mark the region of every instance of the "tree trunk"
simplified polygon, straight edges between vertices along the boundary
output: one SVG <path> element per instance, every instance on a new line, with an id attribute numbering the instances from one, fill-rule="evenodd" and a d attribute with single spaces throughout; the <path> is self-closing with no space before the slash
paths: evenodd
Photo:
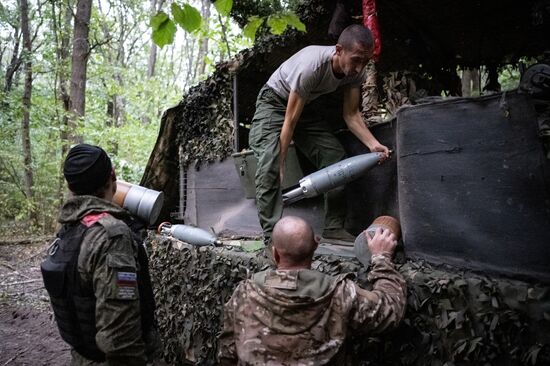
<path id="1" fill-rule="evenodd" d="M 23 44 L 24 54 L 23 52 L 25 76 L 24 90 L 22 98 L 23 112 L 23 116 L 21 128 L 22 144 L 24 167 L 24 188 L 27 200 L 33 200 L 33 181 L 32 158 L 30 131 L 30 115 L 32 88 L 32 46 L 31 42 L 28 16 L 29 12 L 27 0 L 20 0 L 21 22 L 21 27 L 23 39 Z M 37 220 L 36 210 L 32 204 L 30 215 L 31 220 L 36 224 Z"/>
<path id="2" fill-rule="evenodd" d="M 471 73 L 469 69 L 465 68 L 462 72 L 461 85 L 462 83 L 462 97 L 470 97 L 471 95 Z"/>
<path id="3" fill-rule="evenodd" d="M 63 21 L 60 28 L 61 32 L 61 38 L 59 46 L 57 50 L 57 56 L 58 64 L 61 65 L 61 71 L 59 75 L 59 98 L 63 105 L 64 113 L 62 121 L 63 127 L 61 136 L 63 141 L 67 141 L 67 131 L 69 124 L 68 116 L 70 111 L 70 106 L 71 102 L 68 85 L 69 81 L 68 62 L 70 54 L 70 42 L 71 32 L 70 32 L 72 21 L 72 5 L 70 0 L 66 5 Z M 68 151 L 68 144 L 64 144 L 63 158 Z"/>
<path id="4" fill-rule="evenodd" d="M 499 82 L 498 81 L 498 69 L 496 65 L 492 64 L 491 65 L 487 65 L 487 83 L 482 90 L 493 93 L 497 93 L 501 91 L 501 86 Z"/>
<path id="5" fill-rule="evenodd" d="M 187 56 L 187 69 L 186 76 L 184 80 L 184 89 L 193 84 L 194 79 L 193 74 L 193 65 L 195 60 L 194 53 L 195 48 L 194 46 L 195 42 L 194 38 L 187 33 L 185 33 L 184 38 L 185 49 L 185 53 Z"/>
<path id="6" fill-rule="evenodd" d="M 155 43 L 151 40 L 150 45 L 150 49 L 148 61 L 147 73 L 147 77 L 150 78 L 154 76 L 155 66 L 156 66 L 157 52 L 158 48 Z M 151 15 L 154 15 L 157 11 L 156 6 L 157 0 L 151 0 L 150 3 L 150 11 Z"/>
<path id="7" fill-rule="evenodd" d="M 5 46 L 1 48 L 0 55 L 0 68 L 3 62 L 3 59 L 7 46 Z"/>
<path id="8" fill-rule="evenodd" d="M 68 85 L 69 81 L 69 75 L 68 62 L 70 55 L 70 43 L 72 19 L 72 1 L 61 2 L 59 14 L 63 14 L 63 20 L 56 18 L 56 2 L 52 2 L 52 27 L 56 36 L 56 56 L 58 68 L 58 76 L 57 97 L 61 102 L 63 106 L 63 114 L 59 120 L 60 126 L 61 154 L 62 163 L 69 149 L 68 132 L 69 126 L 70 98 Z M 59 172 L 58 191 L 59 202 L 63 202 L 65 183 L 61 164 Z"/>
<path id="9" fill-rule="evenodd" d="M 82 136 L 75 136 L 76 128 L 76 122 L 78 118 L 84 116 L 85 112 L 85 101 L 86 83 L 87 63 L 90 49 L 88 36 L 92 2 L 91 0 L 77 0 L 77 6 L 76 15 L 74 21 L 73 44 L 71 79 L 70 102 L 70 115 L 69 140 L 74 143 L 82 142 Z"/>
<path id="10" fill-rule="evenodd" d="M 125 83 L 120 73 L 119 68 L 126 69 L 125 58 L 126 51 L 125 48 L 125 43 L 128 25 L 125 21 L 126 14 L 124 14 L 119 8 L 119 21 L 120 31 L 118 41 L 118 45 L 113 76 L 120 87 L 120 90 L 125 90 Z M 113 97 L 115 109 L 113 114 L 115 126 L 119 127 L 126 123 L 126 100 L 124 95 L 116 94 Z"/>
<path id="11" fill-rule="evenodd" d="M 14 78 L 16 75 L 20 67 L 22 59 L 19 51 L 20 47 L 20 41 L 21 37 L 19 19 L 14 23 L 16 24 L 11 24 L 14 31 L 14 41 L 13 50 L 9 65 L 7 66 L 6 71 L 4 77 L 4 84 L 3 93 L 0 93 L 0 110 L 6 110 L 11 107 L 7 98 L 11 91 L 13 87 Z M 16 123 L 12 119 L 12 115 L 8 114 L 8 120 L 12 123 Z"/>
<path id="12" fill-rule="evenodd" d="M 13 85 L 13 81 L 14 75 L 17 71 L 21 63 L 21 59 L 19 53 L 20 39 L 19 28 L 14 28 L 14 36 L 15 42 L 13 51 L 10 63 L 6 70 L 4 87 L 4 91 L 7 95 L 11 90 Z"/>
<path id="13" fill-rule="evenodd" d="M 480 95 L 480 76 L 479 69 L 474 67 L 471 71 L 472 91 L 472 95 Z"/>
<path id="14" fill-rule="evenodd" d="M 198 74 L 200 75 L 204 75 L 206 66 L 206 57 L 208 53 L 209 45 L 209 38 L 207 34 L 209 29 L 208 26 L 210 18 L 210 12 L 211 0 L 202 0 L 202 6 L 201 11 L 205 24 L 204 29 L 206 36 L 202 37 L 200 41 L 198 57 L 197 59 L 199 67 Z"/>
<path id="15" fill-rule="evenodd" d="M 155 43 L 151 39 L 147 70 L 147 77 L 150 78 L 154 76 L 157 57 L 158 48 Z M 157 12 L 161 10 L 164 4 L 165 0 L 150 0 L 150 10 L 151 16 L 156 14 Z"/>
<path id="16" fill-rule="evenodd" d="M 465 68 L 462 73 L 462 77 L 461 81 L 462 87 L 462 97 L 469 97 L 475 95 L 479 95 L 480 91 L 479 82 L 479 69 L 475 68 Z"/>
<path id="17" fill-rule="evenodd" d="M 116 80 L 120 90 L 124 90 L 125 86 L 124 82 L 118 70 L 121 68 L 126 68 L 125 61 L 125 50 L 124 46 L 126 31 L 125 15 L 119 7 L 117 24 L 118 22 L 120 29 L 117 41 L 118 41 L 116 55 L 114 55 L 110 48 L 102 51 L 104 57 L 112 67 L 113 72 L 112 79 Z M 110 99 L 107 103 L 107 108 L 106 112 L 110 119 L 106 121 L 106 126 L 113 126 L 118 127 L 124 124 L 126 119 L 125 106 L 126 103 L 124 97 L 116 93 L 109 95 Z M 105 39 L 110 41 L 113 37 L 106 22 L 102 22 L 101 27 Z M 99 1 L 98 8 L 103 17 L 106 17 Z M 116 148 L 114 152 L 116 153 Z"/>
<path id="18" fill-rule="evenodd" d="M 154 75 L 156 63 L 157 55 L 157 50 L 158 48 L 154 42 L 151 42 L 150 51 L 148 60 L 147 75 L 148 78 L 152 78 Z"/>

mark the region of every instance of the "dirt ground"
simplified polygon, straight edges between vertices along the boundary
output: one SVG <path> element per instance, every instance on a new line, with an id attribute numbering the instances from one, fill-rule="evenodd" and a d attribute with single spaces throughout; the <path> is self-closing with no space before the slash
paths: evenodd
<path id="1" fill-rule="evenodd" d="M 45 254 L 51 238 L 44 237 L 31 240 L 20 240 L 0 241 L 0 366 L 11 365 L 68 365 L 70 361 L 70 350 L 67 344 L 61 340 L 42 281 L 39 265 Z"/>

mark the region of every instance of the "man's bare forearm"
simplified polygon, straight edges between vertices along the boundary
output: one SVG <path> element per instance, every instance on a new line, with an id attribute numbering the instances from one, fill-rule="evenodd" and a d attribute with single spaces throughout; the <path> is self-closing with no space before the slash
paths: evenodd
<path id="1" fill-rule="evenodd" d="M 349 115 L 344 116 L 344 119 L 348 128 L 360 141 L 372 151 L 375 146 L 380 143 L 378 141 L 371 132 L 365 124 L 359 111 L 356 112 L 356 113 Z"/>
<path id="2" fill-rule="evenodd" d="M 284 164 L 289 145 L 290 145 L 295 127 L 303 110 L 304 105 L 305 101 L 299 94 L 294 91 L 291 91 L 287 104 L 287 108 L 285 113 L 285 117 L 281 131 L 280 138 L 279 137 L 280 145 L 280 160 L 281 164 Z"/>
<path id="3" fill-rule="evenodd" d="M 368 147 L 371 152 L 382 152 L 383 154 L 382 161 L 389 156 L 389 149 L 378 141 L 364 123 L 359 107 L 360 93 L 360 88 L 352 88 L 345 91 L 344 98 L 343 117 L 349 129 L 364 145 Z"/>

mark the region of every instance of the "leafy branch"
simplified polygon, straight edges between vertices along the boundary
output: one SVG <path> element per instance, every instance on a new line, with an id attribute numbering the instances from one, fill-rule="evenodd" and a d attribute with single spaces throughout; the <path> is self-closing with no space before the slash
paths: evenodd
<path id="1" fill-rule="evenodd" d="M 187 3 L 179 4 L 175 1 L 171 6 L 171 16 L 161 10 L 151 17 L 150 25 L 152 29 L 152 38 L 155 44 L 162 48 L 166 45 L 173 43 L 177 29 L 176 24 L 180 26 L 185 32 L 192 33 L 198 30 L 205 23 L 199 11 L 194 7 Z M 301 32 L 305 32 L 306 28 L 297 15 L 291 11 L 287 10 L 275 13 L 266 17 L 252 16 L 249 19 L 243 30 L 243 34 L 249 39 L 254 40 L 258 30 L 263 24 L 267 24 L 270 32 L 276 35 L 282 34 L 289 27 L 294 28 Z M 229 43 L 227 39 L 227 34 L 222 17 L 228 18 L 233 6 L 233 0 L 217 0 L 214 3 L 222 29 L 224 40 L 229 49 Z"/>

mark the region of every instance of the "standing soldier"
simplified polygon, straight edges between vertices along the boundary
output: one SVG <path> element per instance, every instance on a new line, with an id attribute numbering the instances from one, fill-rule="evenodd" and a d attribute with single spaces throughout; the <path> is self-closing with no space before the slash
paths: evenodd
<path id="1" fill-rule="evenodd" d="M 404 316 L 406 300 L 406 282 L 391 261 L 397 243 L 394 235 L 388 230 L 378 229 L 373 237 L 366 235 L 373 265 L 368 278 L 374 283 L 371 291 L 364 290 L 357 285 L 345 274 L 335 277 L 310 269 L 313 255 L 317 245 L 312 229 L 303 219 L 288 216 L 281 219 L 275 226 L 273 232 L 273 256 L 278 269 L 260 272 L 239 284 L 224 309 L 224 327 L 220 337 L 219 360 L 222 365 L 344 365 L 347 358 L 344 345 L 349 333 L 375 334 L 396 327 Z"/>
<path id="2" fill-rule="evenodd" d="M 286 61 L 277 69 L 259 92 L 249 138 L 250 146 L 257 161 L 256 182 L 256 202 L 259 220 L 264 232 L 265 241 L 269 241 L 274 225 L 282 217 L 282 207 L 281 184 L 283 180 L 286 157 L 290 142 L 294 140 L 296 146 L 313 164 L 318 169 L 324 168 L 341 160 L 345 155 L 344 149 L 331 131 L 327 121 L 308 104 L 318 97 L 342 88 L 344 93 L 343 118 L 350 131 L 372 152 L 381 152 L 381 160 L 385 160 L 389 155 L 389 149 L 378 141 L 365 125 L 360 110 L 360 88 L 366 77 L 365 68 L 373 51 L 373 38 L 368 28 L 355 24 L 343 30 L 335 46 L 310 46 L 302 49 Z M 355 237 L 344 230 L 346 207 L 343 187 L 339 187 L 325 194 L 325 225 L 322 238 L 334 243 L 343 244 L 354 241 Z"/>
<path id="3" fill-rule="evenodd" d="M 158 338 L 154 325 L 154 302 L 147 265 L 147 259 L 132 237 L 132 233 L 123 220 L 131 221 L 127 212 L 111 202 L 116 190 L 116 177 L 110 159 L 104 150 L 99 147 L 80 143 L 69 151 L 64 164 L 64 176 L 73 195 L 62 205 L 59 221 L 62 226 L 49 250 L 48 257 L 41 266 L 45 286 L 48 292 L 61 336 L 71 347 L 72 365 L 145 365 L 158 346 Z"/>

